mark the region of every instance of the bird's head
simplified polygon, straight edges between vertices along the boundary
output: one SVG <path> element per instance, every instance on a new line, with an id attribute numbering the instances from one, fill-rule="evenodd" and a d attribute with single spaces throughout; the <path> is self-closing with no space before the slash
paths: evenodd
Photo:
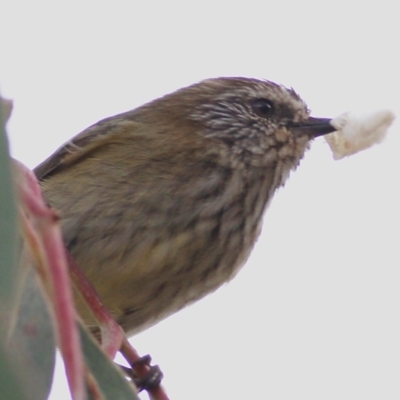
<path id="1" fill-rule="evenodd" d="M 151 103 L 152 110 L 159 108 L 160 121 L 169 120 L 169 126 L 176 126 L 175 130 L 184 128 L 191 134 L 213 139 L 214 143 L 221 143 L 226 146 L 234 163 L 243 165 L 266 166 L 277 163 L 281 160 L 296 166 L 308 147 L 310 141 L 316 137 L 336 130 L 330 124 L 330 119 L 310 117 L 310 112 L 305 103 L 293 89 L 288 89 L 273 82 L 248 78 L 217 78 L 203 81 L 177 91 Z"/>

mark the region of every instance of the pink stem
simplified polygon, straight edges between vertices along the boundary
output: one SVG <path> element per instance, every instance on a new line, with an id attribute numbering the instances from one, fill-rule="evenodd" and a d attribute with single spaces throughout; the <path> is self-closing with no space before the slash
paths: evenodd
<path id="1" fill-rule="evenodd" d="M 86 390 L 84 380 L 84 364 L 80 344 L 79 332 L 77 328 L 73 297 L 70 283 L 62 236 L 58 224 L 58 215 L 44 204 L 39 185 L 33 173 L 21 164 L 17 164 L 18 172 L 20 176 L 17 182 L 23 208 L 33 222 L 38 233 L 37 243 L 41 242 L 42 252 L 46 259 L 41 274 L 43 278 L 43 270 L 47 277 L 45 283 L 46 289 L 53 288 L 49 294 L 53 299 L 54 313 L 57 319 L 58 337 L 59 344 L 64 360 L 67 378 L 73 400 L 86 400 Z M 28 228 L 27 235 L 31 237 L 31 243 L 35 241 L 31 234 L 36 230 Z M 26 219 L 25 226 L 31 222 Z M 37 256 L 41 250 L 36 249 Z"/>
<path id="2" fill-rule="evenodd" d="M 117 323 L 102 302 L 93 286 L 83 273 L 71 255 L 67 251 L 67 259 L 68 261 L 70 274 L 75 286 L 89 307 L 99 324 L 102 333 L 101 340 L 101 346 L 107 355 L 113 360 L 120 348 L 125 335 L 121 327 Z"/>

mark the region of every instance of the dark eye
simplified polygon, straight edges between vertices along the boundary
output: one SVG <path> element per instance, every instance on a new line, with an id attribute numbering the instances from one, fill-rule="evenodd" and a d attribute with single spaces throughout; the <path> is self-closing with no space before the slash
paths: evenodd
<path id="1" fill-rule="evenodd" d="M 268 118 L 273 112 L 273 108 L 274 110 L 273 104 L 270 100 L 262 98 L 260 98 L 252 101 L 251 105 L 254 112 L 254 113 L 263 118 Z"/>

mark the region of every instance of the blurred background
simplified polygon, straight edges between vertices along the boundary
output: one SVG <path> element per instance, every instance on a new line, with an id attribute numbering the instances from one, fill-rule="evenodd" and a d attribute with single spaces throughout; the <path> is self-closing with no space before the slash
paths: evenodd
<path id="1" fill-rule="evenodd" d="M 341 161 L 333 161 L 329 148 L 322 138 L 316 140 L 299 168 L 275 197 L 265 217 L 264 228 L 250 259 L 236 279 L 205 299 L 132 339 L 134 346 L 143 354 L 150 353 L 165 375 L 164 383 L 172 400 L 261 398 L 278 400 L 307 399 L 400 399 L 400 295 L 399 214 L 400 124 L 396 121 L 383 144 Z M 398 11 L 396 2 L 385 0 L 377 2 L 343 1 L 209 1 L 195 2 L 173 1 L 34 1 L 2 0 L 0 17 L 0 88 L 4 96 L 14 99 L 14 111 L 8 127 L 13 156 L 33 168 L 69 138 L 100 119 L 131 109 L 162 95 L 205 78 L 223 76 L 243 76 L 269 79 L 294 88 L 307 102 L 314 116 L 333 117 L 345 111 L 366 112 L 388 107 L 400 116 L 400 72 Z M 59 363 L 50 400 L 68 400 L 69 394 L 63 375 L 63 365 Z"/>

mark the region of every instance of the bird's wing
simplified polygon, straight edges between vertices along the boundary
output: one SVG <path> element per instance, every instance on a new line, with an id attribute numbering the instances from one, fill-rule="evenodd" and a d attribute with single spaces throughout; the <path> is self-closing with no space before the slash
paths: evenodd
<path id="1" fill-rule="evenodd" d="M 88 154 L 93 152 L 97 149 L 112 142 L 114 137 L 122 135 L 125 133 L 135 132 L 135 128 L 139 124 L 133 120 L 126 117 L 126 113 L 118 115 L 102 120 L 86 129 L 77 135 L 58 149 L 48 158 L 35 168 L 34 172 L 38 180 L 46 179 L 53 174 L 65 168 L 70 165 L 78 162 Z"/>

